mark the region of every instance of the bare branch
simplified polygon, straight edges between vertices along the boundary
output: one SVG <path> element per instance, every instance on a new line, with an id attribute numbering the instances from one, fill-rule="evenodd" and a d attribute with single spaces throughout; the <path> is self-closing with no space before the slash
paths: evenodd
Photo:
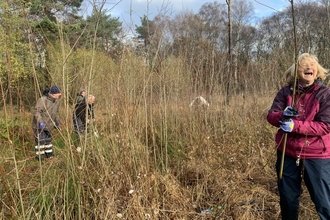
<path id="1" fill-rule="evenodd" d="M 281 12 L 280 11 L 274 8 L 260 2 L 256 0 L 253 0 L 259 4 L 269 8 L 277 12 Z"/>

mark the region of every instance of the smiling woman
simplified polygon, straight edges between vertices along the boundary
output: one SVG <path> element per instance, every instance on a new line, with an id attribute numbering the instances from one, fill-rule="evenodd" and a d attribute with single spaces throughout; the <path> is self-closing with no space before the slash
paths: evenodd
<path id="1" fill-rule="evenodd" d="M 321 66 L 318 62 L 318 58 L 315 56 L 308 53 L 304 53 L 299 56 L 298 65 L 298 69 L 297 74 L 298 82 L 300 87 L 305 87 L 310 85 L 313 84 L 316 79 L 319 78 L 322 80 L 325 80 L 327 70 Z M 293 64 L 285 73 L 287 80 L 288 84 L 292 83 L 295 73 L 296 75 L 295 69 L 295 65 Z"/>
<path id="2" fill-rule="evenodd" d="M 315 80 L 317 76 L 317 63 L 315 59 L 310 57 L 305 57 L 307 58 L 303 58 L 299 63 L 298 68 L 298 78 L 301 86 L 302 85 L 304 87 L 311 85 Z"/>
<path id="3" fill-rule="evenodd" d="M 298 219 L 299 209 L 299 198 L 301 194 L 301 184 L 303 178 L 319 216 L 322 220 L 330 219 L 330 172 L 330 152 L 327 148 L 330 144 L 330 104 L 329 100 L 330 94 L 330 89 L 322 83 L 326 76 L 326 71 L 318 62 L 317 57 L 308 53 L 304 53 L 298 57 L 298 62 L 297 77 L 295 77 L 296 71 L 296 66 L 294 63 L 286 72 L 289 85 L 285 86 L 278 92 L 268 113 L 267 118 L 268 122 L 275 127 L 279 128 L 275 137 L 275 141 L 277 146 L 277 152 L 276 171 L 279 178 L 277 183 L 280 197 L 280 203 L 282 219 Z"/>

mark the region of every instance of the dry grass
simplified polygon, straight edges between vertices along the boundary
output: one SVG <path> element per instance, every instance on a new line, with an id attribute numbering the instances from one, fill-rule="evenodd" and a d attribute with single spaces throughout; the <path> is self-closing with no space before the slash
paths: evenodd
<path id="1" fill-rule="evenodd" d="M 63 126 L 61 133 L 55 132 L 55 159 L 40 162 L 34 161 L 33 143 L 29 127 L 30 119 L 29 115 L 10 115 L 10 138 L 14 144 L 8 144 L 4 134 L 1 140 L 3 144 L 1 163 L 1 219 L 179 219 L 279 219 L 280 215 L 274 167 L 275 153 L 273 139 L 276 129 L 267 124 L 265 119 L 273 95 L 261 98 L 250 96 L 245 99 L 239 96 L 234 98 L 230 106 L 221 105 L 221 98 L 213 97 L 211 106 L 206 110 L 197 111 L 189 109 L 189 101 L 182 100 L 174 104 L 169 102 L 155 103 L 151 105 L 135 104 L 112 106 L 113 112 L 97 109 L 97 126 L 101 137 L 87 136 L 83 145 L 83 152 L 76 153 L 71 136 L 71 125 Z M 317 219 L 314 207 L 309 198 L 307 190 L 303 191 L 300 212 L 300 219 Z M 212 209 L 210 214 L 201 214 L 206 209 Z M 24 205 L 24 211 L 21 206 L 20 199 Z M 19 179 L 15 178 L 17 171 Z"/>

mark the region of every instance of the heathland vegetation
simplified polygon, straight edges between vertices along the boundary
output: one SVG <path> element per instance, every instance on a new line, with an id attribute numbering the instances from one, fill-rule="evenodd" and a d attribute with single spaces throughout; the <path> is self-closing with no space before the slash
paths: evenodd
<path id="1" fill-rule="evenodd" d="M 274 139 L 276 129 L 267 123 L 266 114 L 278 89 L 284 84 L 283 73 L 294 62 L 295 52 L 309 52 L 317 55 L 321 64 L 327 68 L 330 57 L 330 27 L 329 0 L 300 2 L 268 17 L 258 20 L 254 19 L 253 9 L 248 0 L 228 0 L 226 7 L 216 2 L 204 4 L 198 13 L 183 12 L 172 17 L 159 13 L 152 21 L 146 15 L 141 20 L 141 26 L 134 27 L 138 37 L 124 42 L 125 33 L 118 18 L 112 18 L 104 8 L 105 1 L 93 2 L 94 9 L 91 15 L 84 18 L 77 15 L 83 0 L 63 1 L 32 1 L 13 0 L 0 2 L 0 73 L 1 77 L 0 156 L 0 219 L 7 219 L 177 219 L 279 219 L 280 214 L 274 163 L 276 153 Z M 53 132 L 55 158 L 42 161 L 35 161 L 34 142 L 31 126 L 32 111 L 44 88 L 55 84 L 62 88 L 61 109 L 61 130 Z M 94 130 L 99 132 L 97 137 L 92 132 L 83 139 L 81 152 L 76 151 L 77 142 L 72 133 L 72 115 L 74 102 L 77 92 L 84 87 L 96 97 Z M 306 189 L 302 193 L 300 213 L 301 219 L 318 219 Z M 188 106 L 196 96 L 202 96 L 211 103 L 208 107 Z M 298 35 L 294 39 L 294 26 Z"/>

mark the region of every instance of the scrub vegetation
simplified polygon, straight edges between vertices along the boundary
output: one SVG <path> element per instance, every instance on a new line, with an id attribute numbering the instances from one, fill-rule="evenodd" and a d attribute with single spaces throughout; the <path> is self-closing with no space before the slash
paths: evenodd
<path id="1" fill-rule="evenodd" d="M 1 77 L 0 152 L 0 219 L 59 219 L 171 219 L 175 220 L 208 219 L 249 219 L 280 219 L 279 200 L 274 166 L 276 154 L 274 139 L 276 129 L 267 123 L 266 114 L 279 87 L 284 85 L 283 73 L 294 61 L 294 46 L 290 7 L 262 20 L 258 26 L 252 24 L 251 5 L 244 1 L 233 1 L 231 6 L 233 15 L 231 23 L 227 11 L 216 2 L 205 4 L 197 15 L 185 12 L 173 18 L 160 14 L 150 21 L 145 15 L 136 30 L 143 43 L 124 44 L 120 38 L 122 31 L 120 22 L 105 13 L 104 6 L 94 3 L 95 9 L 92 15 L 86 18 L 79 18 L 72 10 L 68 11 L 45 0 L 41 3 L 21 1 L 2 2 L 0 13 L 0 73 Z M 33 108 L 43 89 L 55 84 L 62 88 L 60 113 L 61 129 L 53 132 L 54 158 L 35 161 L 34 142 L 31 125 Z M 323 37 L 329 29 L 328 5 L 312 1 L 298 5 L 297 24 L 298 32 L 299 51 L 316 53 L 325 68 L 330 54 L 326 49 L 330 39 Z M 83 137 L 81 153 L 76 151 L 77 139 L 73 134 L 72 115 L 76 94 L 82 87 L 95 96 L 95 122 L 90 133 Z M 303 185 L 300 207 L 300 219 L 318 219 L 307 191 Z M 189 105 L 196 96 L 203 96 L 211 104 L 207 107 Z M 58 14 L 53 14 L 55 10 L 41 10 L 41 4 L 57 8 Z M 82 1 L 72 1 L 71 9 L 78 9 Z M 55 19 L 63 11 L 62 23 Z M 232 32 L 228 33 L 228 23 L 232 24 Z M 305 21 L 304 13 L 309 15 Z M 232 44 L 227 43 L 230 36 Z"/>

